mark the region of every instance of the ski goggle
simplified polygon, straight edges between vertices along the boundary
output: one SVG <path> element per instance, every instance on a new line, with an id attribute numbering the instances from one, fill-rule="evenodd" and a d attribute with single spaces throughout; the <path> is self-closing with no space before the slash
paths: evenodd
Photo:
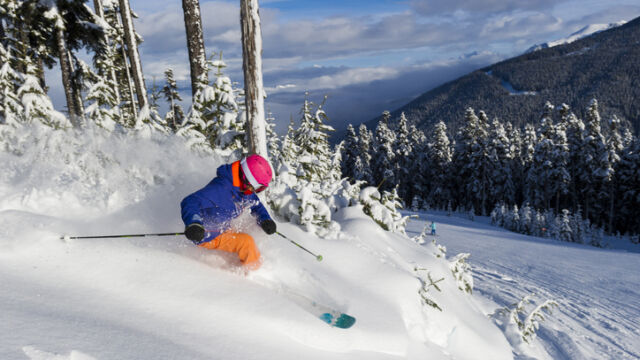
<path id="1" fill-rule="evenodd" d="M 259 193 L 267 189 L 267 185 L 259 184 L 259 182 L 257 187 L 256 187 L 249 181 L 245 175 L 245 172 L 241 170 L 240 172 L 241 174 L 241 180 L 246 189 L 252 192 Z"/>
<path id="2" fill-rule="evenodd" d="M 241 168 L 242 180 L 247 188 L 251 191 L 258 193 L 264 191 L 268 185 L 260 184 L 255 178 L 251 172 L 249 167 L 247 163 L 247 159 L 245 158 L 241 160 Z"/>

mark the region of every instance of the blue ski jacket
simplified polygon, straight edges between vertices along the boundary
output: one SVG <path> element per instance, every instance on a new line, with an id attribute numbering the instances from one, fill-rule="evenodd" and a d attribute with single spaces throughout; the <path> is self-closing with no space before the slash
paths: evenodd
<path id="1" fill-rule="evenodd" d="M 220 166 L 217 170 L 217 176 L 203 188 L 189 195 L 182 200 L 181 205 L 182 220 L 186 226 L 193 223 L 199 223 L 205 227 L 205 237 L 200 243 L 208 242 L 229 229 L 231 220 L 239 216 L 246 208 L 250 208 L 252 213 L 259 223 L 272 218 L 255 193 L 247 194 L 240 190 L 239 162 Z"/>

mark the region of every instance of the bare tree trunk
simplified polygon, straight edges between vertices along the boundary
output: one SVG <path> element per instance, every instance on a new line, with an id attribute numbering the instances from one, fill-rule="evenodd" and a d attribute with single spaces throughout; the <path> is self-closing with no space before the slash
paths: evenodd
<path id="1" fill-rule="evenodd" d="M 120 104 L 121 99 L 116 73 L 114 68 L 112 67 L 109 74 L 110 79 L 115 87 L 116 103 Z M 94 0 L 94 7 L 97 15 L 102 19 L 106 21 L 104 13 L 104 9 L 102 4 L 102 0 Z M 106 46 L 110 46 L 110 39 L 105 33 L 104 40 Z"/>
<path id="2" fill-rule="evenodd" d="M 243 64 L 247 118 L 248 124 L 249 151 L 260 155 L 266 158 L 267 154 L 266 127 L 265 122 L 264 105 L 265 91 L 264 93 L 262 74 L 262 40 L 260 24 L 258 0 L 240 0 L 241 16 L 242 41 L 243 45 Z"/>
<path id="3" fill-rule="evenodd" d="M 183 10 L 189 56 L 191 80 L 192 95 L 195 95 L 199 85 L 200 80 L 204 80 L 208 83 L 208 75 L 205 70 L 206 68 L 206 56 L 203 36 L 202 23 L 199 0 L 182 0 L 182 4 Z"/>
<path id="4" fill-rule="evenodd" d="M 5 36 L 6 36 L 4 28 L 3 20 L 0 19 L 0 44 L 1 44 L 6 47 L 6 43 Z"/>
<path id="5" fill-rule="evenodd" d="M 142 71 L 142 67 L 138 49 L 136 36 L 131 13 L 129 0 L 119 0 L 121 17 L 122 17 L 125 40 L 133 74 L 133 80 L 135 85 L 139 108 L 142 108 L 148 104 L 146 88 Z"/>
<path id="6" fill-rule="evenodd" d="M 81 118 L 76 107 L 76 103 L 73 90 L 71 65 L 69 62 L 69 54 L 64 35 L 64 30 L 61 28 L 57 28 L 56 32 L 59 61 L 61 69 L 63 86 L 64 90 L 70 119 L 72 124 L 75 128 L 79 128 L 81 125 Z"/>
<path id="7" fill-rule="evenodd" d="M 36 59 L 37 73 L 41 87 L 47 94 L 48 90 L 46 83 L 44 68 L 44 62 L 41 56 L 38 56 L 37 61 Z"/>
<path id="8" fill-rule="evenodd" d="M 68 62 L 71 72 L 72 77 L 71 84 L 71 88 L 75 104 L 74 104 L 78 115 L 81 119 L 83 124 L 85 119 L 84 116 L 84 106 L 81 94 L 81 82 L 76 75 L 76 68 L 74 64 L 74 57 L 69 49 L 67 53 Z"/>
<path id="9" fill-rule="evenodd" d="M 117 113 L 118 118 L 122 121 L 122 113 L 120 110 L 119 106 L 121 102 L 121 98 L 119 85 L 116 73 L 115 68 L 111 62 L 111 68 L 108 73 L 111 82 L 114 87 L 114 92 L 116 99 L 116 104 L 118 104 Z M 97 15 L 106 22 L 104 11 L 104 8 L 102 4 L 102 0 L 94 0 L 94 8 Z M 111 45 L 110 40 L 106 32 L 103 39 L 105 46 L 110 47 Z M 113 60 L 110 61 L 113 62 Z"/>
<path id="10" fill-rule="evenodd" d="M 125 50 L 125 46 L 121 38 L 120 44 L 125 74 L 126 79 L 129 92 L 129 100 L 133 116 L 133 124 L 137 118 L 138 109 L 136 103 L 134 95 L 135 92 L 134 89 L 132 77 L 129 69 L 129 65 L 127 59 L 127 55 Z M 117 24 L 120 28 L 122 25 L 119 17 L 116 17 L 118 24 Z"/>

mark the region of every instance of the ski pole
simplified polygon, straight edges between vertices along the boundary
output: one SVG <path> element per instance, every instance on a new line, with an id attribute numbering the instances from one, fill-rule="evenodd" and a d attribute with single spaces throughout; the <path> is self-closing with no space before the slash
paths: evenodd
<path id="1" fill-rule="evenodd" d="M 301 245 L 294 241 L 290 239 L 281 233 L 277 231 L 276 232 L 277 234 L 286 239 L 303 250 L 312 255 L 318 260 L 316 261 L 322 261 L 323 258 L 322 255 L 317 255 L 307 249 Z"/>
<path id="2" fill-rule="evenodd" d="M 175 236 L 184 235 L 184 232 L 180 233 L 164 233 L 142 234 L 137 234 L 115 235 L 110 235 L 88 236 L 71 236 L 65 235 L 59 238 L 61 239 L 59 240 L 81 239 L 109 238 L 117 238 L 140 237 L 163 236 Z"/>

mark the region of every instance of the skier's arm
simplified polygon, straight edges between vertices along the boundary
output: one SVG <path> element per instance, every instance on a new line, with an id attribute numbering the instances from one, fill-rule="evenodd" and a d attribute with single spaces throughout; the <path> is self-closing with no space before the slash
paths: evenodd
<path id="1" fill-rule="evenodd" d="M 266 220 L 273 220 L 264 206 L 260 201 L 258 197 L 254 195 L 255 199 L 255 203 L 251 208 L 252 215 L 256 217 L 259 224 Z"/>
<path id="2" fill-rule="evenodd" d="M 182 199 L 181 205 L 181 209 L 182 219 L 185 225 L 187 226 L 194 223 L 203 224 L 203 219 L 200 213 L 202 208 L 201 199 L 196 192 Z"/>

